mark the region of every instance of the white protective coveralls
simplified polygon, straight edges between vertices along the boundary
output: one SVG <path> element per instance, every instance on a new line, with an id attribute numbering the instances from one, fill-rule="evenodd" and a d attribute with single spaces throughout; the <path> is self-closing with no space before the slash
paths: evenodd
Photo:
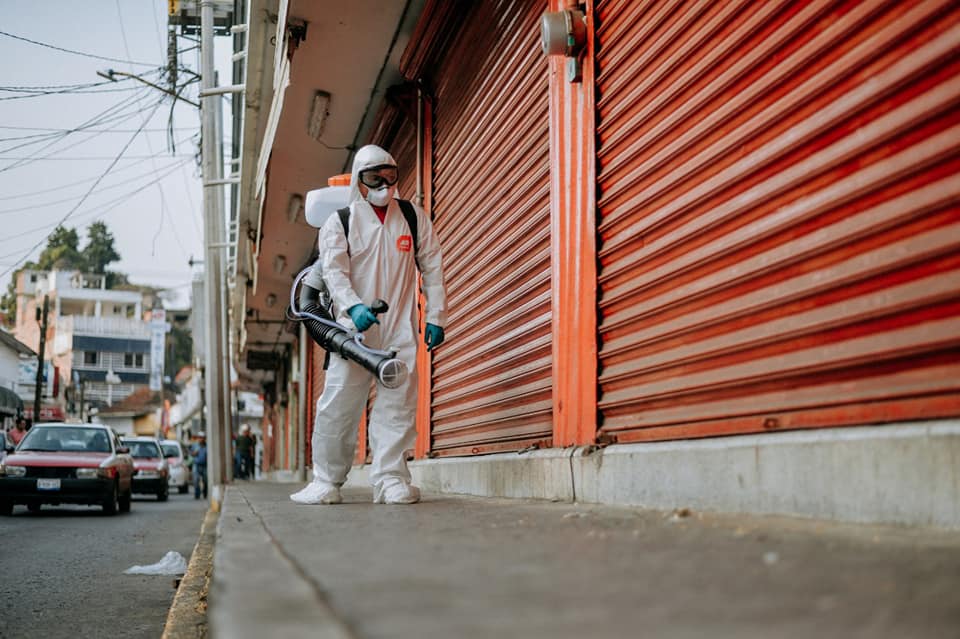
<path id="1" fill-rule="evenodd" d="M 324 279 L 333 299 L 337 322 L 355 328 L 347 310 L 357 304 L 371 305 L 378 298 L 389 303 L 389 311 L 378 316 L 379 322 L 364 332 L 364 344 L 371 348 L 395 350 L 410 372 L 405 384 L 393 390 L 379 385 L 367 428 L 372 456 L 370 479 L 377 495 L 384 486 L 400 482 L 408 488 L 411 478 L 404 454 L 414 446 L 417 397 L 416 355 L 418 343 L 417 274 L 411 231 L 396 200 L 392 196 L 383 223 L 358 189 L 360 171 L 382 165 L 397 165 L 391 155 L 381 148 L 370 144 L 357 151 L 351 173 L 349 239 L 345 235 L 339 215 L 329 216 L 319 232 L 319 257 Z M 345 481 L 355 454 L 359 421 L 366 406 L 373 376 L 357 364 L 331 354 L 324 390 L 318 401 L 312 439 L 312 459 L 314 470 L 314 499 L 292 498 L 303 503 L 336 503 L 340 498 L 324 499 L 316 497 L 326 487 L 340 487 Z M 443 278 L 441 249 L 430 218 L 416 205 L 418 224 L 417 260 L 422 270 L 423 291 L 426 298 L 426 322 L 442 327 L 446 324 L 446 299 Z"/>

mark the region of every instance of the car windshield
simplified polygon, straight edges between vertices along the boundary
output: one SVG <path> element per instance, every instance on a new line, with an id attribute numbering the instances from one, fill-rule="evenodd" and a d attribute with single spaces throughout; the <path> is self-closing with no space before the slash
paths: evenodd
<path id="1" fill-rule="evenodd" d="M 111 452 L 109 438 L 104 430 L 99 428 L 75 427 L 71 426 L 57 427 L 38 427 L 31 429 L 22 442 L 18 450 L 23 451 L 68 452 L 92 452 L 107 453 Z"/>
<path id="2" fill-rule="evenodd" d="M 180 452 L 179 445 L 175 443 L 162 443 L 161 445 L 165 458 L 175 458 L 180 456 Z"/>
<path id="3" fill-rule="evenodd" d="M 159 458 L 161 455 L 158 444 L 151 441 L 136 441 L 122 440 L 122 443 L 130 449 L 130 455 L 135 458 Z"/>

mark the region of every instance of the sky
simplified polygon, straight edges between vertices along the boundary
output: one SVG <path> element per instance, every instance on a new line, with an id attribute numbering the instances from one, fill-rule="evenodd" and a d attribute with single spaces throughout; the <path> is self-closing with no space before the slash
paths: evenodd
<path id="1" fill-rule="evenodd" d="M 193 271 L 203 267 L 189 265 L 189 259 L 203 260 L 202 186 L 199 177 L 199 111 L 179 100 L 172 110 L 172 135 L 168 130 L 173 98 L 138 81 L 117 76 L 116 84 L 96 74 L 110 69 L 139 76 L 157 84 L 166 85 L 167 33 L 167 0 L 0 0 L 0 151 L 0 291 L 5 291 L 15 268 L 38 257 L 57 223 L 77 229 L 84 247 L 88 225 L 102 220 L 113 234 L 121 259 L 109 268 L 126 273 L 132 282 L 168 289 L 172 308 L 187 308 Z M 219 37 L 215 39 L 217 67 L 224 84 L 230 81 L 231 38 Z M 178 38 L 179 64 L 199 73 L 199 44 L 183 37 Z M 192 83 L 181 94 L 196 103 L 199 83 Z M 30 39 L 50 46 L 35 45 L 16 38 Z M 81 55 L 53 49 L 49 46 L 85 53 Z M 180 73 L 180 84 L 191 76 Z"/>

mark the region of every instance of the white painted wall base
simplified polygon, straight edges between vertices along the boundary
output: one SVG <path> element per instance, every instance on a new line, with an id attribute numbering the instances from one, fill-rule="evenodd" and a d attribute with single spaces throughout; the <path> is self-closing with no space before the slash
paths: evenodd
<path id="1" fill-rule="evenodd" d="M 793 515 L 845 521 L 960 528 L 960 420 L 880 426 L 828 429 L 643 444 L 615 445 L 591 453 L 585 448 L 553 449 L 522 454 L 500 454 L 478 457 L 425 460 L 410 463 L 415 482 L 427 491 L 514 498 L 528 498 L 635 506 L 666 510 L 683 507 L 706 511 Z M 352 471 L 349 484 L 366 485 L 365 467 Z"/>

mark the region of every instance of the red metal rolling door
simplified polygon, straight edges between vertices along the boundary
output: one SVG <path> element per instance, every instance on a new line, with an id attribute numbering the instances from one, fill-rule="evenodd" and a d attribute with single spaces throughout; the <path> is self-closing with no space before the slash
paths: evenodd
<path id="1" fill-rule="evenodd" d="M 598 210 L 600 243 L 601 431 L 619 441 L 663 439 L 945 416 L 960 414 L 960 91 L 960 7 L 952 1 L 770 2 L 626 2 L 598 2 Z"/>
<path id="2" fill-rule="evenodd" d="M 478 2 L 463 19 L 449 51 L 436 69 L 433 184 L 435 225 L 444 248 L 449 311 L 447 341 L 434 358 L 432 450 L 439 454 L 466 454 L 518 449 L 550 440 L 552 428 L 551 373 L 551 310 L 548 106 L 547 63 L 540 49 L 538 21 L 546 3 L 514 0 Z"/>
<path id="3" fill-rule="evenodd" d="M 416 124 L 406 120 L 399 130 L 389 150 L 400 167 L 400 178 L 398 184 L 398 194 L 401 198 L 413 201 L 416 189 L 416 169 L 417 165 L 416 152 Z"/>

